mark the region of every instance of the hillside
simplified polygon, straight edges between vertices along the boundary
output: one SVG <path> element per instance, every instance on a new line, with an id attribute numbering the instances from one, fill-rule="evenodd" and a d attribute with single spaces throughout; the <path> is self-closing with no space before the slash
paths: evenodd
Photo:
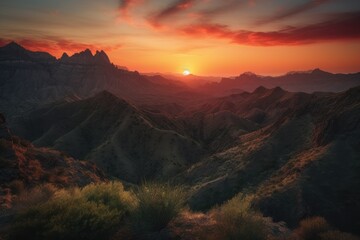
<path id="1" fill-rule="evenodd" d="M 54 104 L 32 112 L 28 115 L 18 119 L 13 125 L 14 132 L 31 140 L 35 145 L 51 147 L 68 153 L 76 158 L 92 160 L 107 173 L 128 181 L 137 182 L 149 178 L 161 178 L 168 177 L 195 162 L 202 153 L 201 146 L 191 138 L 183 134 L 180 127 L 162 115 L 143 112 L 127 102 L 107 92 L 101 92 L 93 97 L 84 100 Z"/>
<path id="2" fill-rule="evenodd" d="M 354 231 L 359 228 L 357 217 L 360 210 L 359 187 L 360 157 L 359 147 L 360 131 L 360 87 L 342 93 L 326 95 L 318 95 L 314 94 L 308 97 L 308 101 L 300 102 L 289 109 L 272 123 L 256 131 L 241 136 L 234 147 L 218 152 L 196 164 L 178 176 L 176 181 L 186 183 L 193 193 L 190 204 L 194 209 L 207 209 L 230 198 L 239 192 L 251 192 L 256 194 L 258 205 L 266 215 L 273 217 L 275 221 L 284 221 L 293 227 L 302 218 L 315 215 L 325 216 L 331 223 L 345 230 Z M 270 94 L 272 90 L 263 89 Z"/>
<path id="3" fill-rule="evenodd" d="M 11 204 L 11 195 L 13 194 L 14 188 L 31 187 L 46 183 L 50 183 L 60 187 L 79 186 L 84 186 L 93 182 L 101 182 L 107 179 L 102 171 L 97 168 L 95 164 L 87 161 L 80 161 L 69 156 L 66 153 L 47 148 L 39 148 L 25 140 L 12 134 L 6 125 L 5 118 L 0 113 L 0 208 L 7 207 Z"/>

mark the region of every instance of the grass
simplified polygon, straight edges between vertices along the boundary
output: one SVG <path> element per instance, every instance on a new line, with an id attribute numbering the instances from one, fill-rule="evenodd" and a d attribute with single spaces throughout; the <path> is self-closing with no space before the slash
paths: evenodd
<path id="1" fill-rule="evenodd" d="M 166 184 L 150 183 L 146 183 L 139 187 L 138 191 L 136 192 L 136 196 L 138 200 L 138 206 L 132 214 L 131 219 L 131 226 L 134 232 L 141 233 L 153 232 L 158 231 L 164 228 L 173 218 L 177 216 L 185 204 L 186 196 L 184 190 L 180 187 L 176 187 Z"/>

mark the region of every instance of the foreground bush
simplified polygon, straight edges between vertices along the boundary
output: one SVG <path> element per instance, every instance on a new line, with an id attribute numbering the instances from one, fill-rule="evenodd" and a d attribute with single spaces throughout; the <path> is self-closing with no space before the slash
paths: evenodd
<path id="1" fill-rule="evenodd" d="M 207 233 L 204 234 L 203 239 L 211 239 L 234 240 L 261 240 L 266 239 L 269 231 L 266 222 L 265 218 L 258 212 L 252 209 L 252 204 L 253 196 L 247 196 L 240 194 L 235 197 L 218 208 L 214 210 L 214 215 L 216 222 L 216 224 L 212 231 L 211 230 Z"/>
<path id="2" fill-rule="evenodd" d="M 171 186 L 167 184 L 147 183 L 139 188 L 136 194 L 138 201 L 138 206 L 132 214 L 131 219 L 131 227 L 135 233 L 140 234 L 151 232 L 158 231 L 164 228 L 172 219 L 178 215 L 180 211 L 183 207 L 185 203 L 186 198 L 185 193 L 182 188 L 178 187 Z"/>
<path id="3" fill-rule="evenodd" d="M 331 230 L 330 226 L 324 218 L 320 217 L 313 217 L 301 221 L 298 228 L 295 230 L 295 234 L 301 238 L 299 239 L 306 240 L 321 240 L 320 236 L 321 234 Z"/>
<path id="4" fill-rule="evenodd" d="M 52 199 L 45 203 L 33 206 L 18 215 L 14 223 L 11 228 L 10 239 L 104 239 L 108 239 L 119 226 L 123 218 L 129 211 L 135 207 L 136 200 L 130 192 L 125 192 L 121 183 L 103 183 L 98 185 L 90 185 L 82 189 L 76 188 L 68 190 L 61 190 L 57 191 Z"/>
<path id="5" fill-rule="evenodd" d="M 330 226 L 324 218 L 320 217 L 313 217 L 311 218 L 305 219 L 301 221 L 298 228 L 294 230 L 294 239 L 305 240 L 359 240 L 359 238 L 351 234 L 342 232 L 334 229 Z"/>

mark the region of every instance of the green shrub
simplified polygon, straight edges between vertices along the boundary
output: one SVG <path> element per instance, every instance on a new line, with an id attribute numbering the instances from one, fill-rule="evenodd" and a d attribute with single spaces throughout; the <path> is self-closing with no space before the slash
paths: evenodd
<path id="1" fill-rule="evenodd" d="M 135 233 L 139 234 L 158 231 L 166 227 L 169 222 L 175 217 L 179 214 L 180 210 L 184 207 L 186 196 L 184 190 L 180 187 L 174 187 L 167 184 L 150 183 L 146 183 L 141 186 L 138 190 L 136 194 L 138 201 L 138 206 L 132 214 L 131 219 L 131 227 Z"/>
<path id="2" fill-rule="evenodd" d="M 330 226 L 324 218 L 320 217 L 313 217 L 301 221 L 298 228 L 293 232 L 301 238 L 299 239 L 306 240 L 319 240 L 321 239 L 320 235 L 331 230 Z"/>
<path id="3" fill-rule="evenodd" d="M 207 232 L 203 238 L 206 239 L 212 239 L 235 240 L 239 239 L 244 240 L 261 240 L 266 239 L 269 231 L 266 222 L 265 218 L 258 212 L 252 209 L 253 196 L 246 196 L 242 194 L 238 194 L 238 195 L 227 202 L 213 211 L 216 222 L 215 226 Z"/>
<path id="4" fill-rule="evenodd" d="M 98 185 L 92 184 L 81 189 L 75 188 L 67 190 L 58 190 L 50 200 L 44 203 L 32 206 L 27 209 L 16 217 L 15 221 L 11 228 L 10 235 L 10 239 L 104 239 L 108 239 L 119 226 L 124 217 L 136 205 L 136 200 L 132 193 L 125 191 L 121 183 L 103 183 Z"/>
<path id="5" fill-rule="evenodd" d="M 86 186 L 81 190 L 81 194 L 86 200 L 100 204 L 103 204 L 107 206 L 112 209 L 117 209 L 118 211 L 122 211 L 126 214 L 133 210 L 137 204 L 137 200 L 135 196 L 130 191 L 125 191 L 123 185 L 119 182 L 113 182 L 109 183 L 91 184 Z"/>

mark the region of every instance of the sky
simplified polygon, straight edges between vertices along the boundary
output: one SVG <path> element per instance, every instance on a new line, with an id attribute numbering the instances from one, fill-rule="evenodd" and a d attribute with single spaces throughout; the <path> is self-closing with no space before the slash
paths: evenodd
<path id="1" fill-rule="evenodd" d="M 222 76 L 234 76 L 246 71 L 267 75 L 278 75 L 295 70 L 301 71 L 317 68 L 332 72 L 360 72 L 360 0 L 180 0 L 24 0 L 0 0 L 0 46 L 14 40 L 27 48 L 36 51 L 46 51 L 59 58 L 64 51 L 70 55 L 88 48 L 93 51 L 104 50 L 114 64 L 142 72 L 155 72 L 180 73 L 187 69 L 195 75 Z"/>

